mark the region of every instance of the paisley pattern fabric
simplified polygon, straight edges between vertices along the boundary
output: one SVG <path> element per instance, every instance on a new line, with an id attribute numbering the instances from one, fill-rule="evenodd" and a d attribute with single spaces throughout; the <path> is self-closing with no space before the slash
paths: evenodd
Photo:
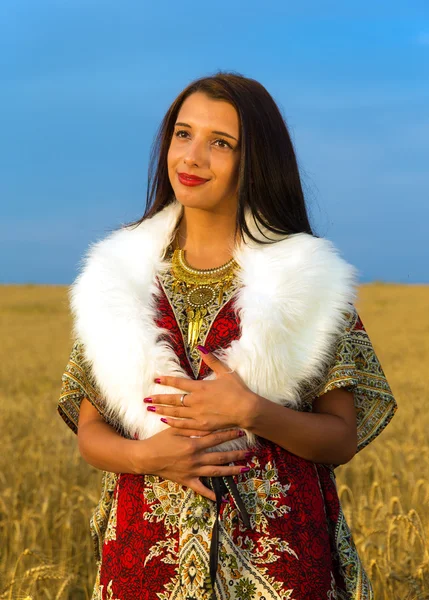
<path id="1" fill-rule="evenodd" d="M 234 478 L 251 520 L 251 528 L 247 530 L 231 496 L 221 509 L 218 571 L 215 590 L 211 589 L 209 573 L 209 550 L 216 504 L 178 484 L 156 476 L 103 473 L 101 498 L 90 522 L 98 567 L 92 600 L 132 600 L 136 599 L 183 600 L 210 600 L 214 591 L 221 600 L 320 600 L 371 600 L 373 596 L 371 585 L 357 552 L 340 504 L 336 488 L 334 466 L 317 464 L 299 457 L 264 439 L 259 439 L 253 455 L 245 464 L 251 467 L 250 471 Z M 353 389 L 358 419 L 359 451 L 381 433 L 395 412 L 396 404 L 377 357 L 357 311 L 351 306 L 347 327 L 338 342 L 334 361 L 323 378 L 305 385 L 302 390 L 303 410 L 311 411 L 312 400 L 336 387 Z M 58 407 L 60 414 L 73 431 L 77 432 L 80 403 L 85 396 L 103 416 L 103 402 L 84 357 L 82 343 L 76 340 L 62 380 L 63 385 Z M 171 293 L 171 280 L 167 274 L 158 280 L 159 290 L 157 325 L 168 330 L 182 368 L 193 378 L 200 379 L 209 375 L 209 367 L 199 358 L 191 356 L 186 345 L 184 307 Z M 234 310 L 234 287 L 219 307 L 212 306 L 198 340 L 210 350 L 225 347 L 240 336 L 239 318 Z"/>
<path id="2" fill-rule="evenodd" d="M 346 387 L 353 390 L 357 416 L 358 436 L 358 452 L 365 447 L 378 436 L 391 419 L 396 410 L 397 406 L 390 387 L 372 344 L 359 315 L 354 307 L 348 314 L 348 323 L 343 334 L 338 340 L 334 360 L 326 374 L 318 381 L 313 380 L 302 387 L 301 397 L 303 402 L 302 410 L 311 412 L 313 399 L 337 387 Z"/>
<path id="3" fill-rule="evenodd" d="M 268 442 L 263 444 L 247 463 L 252 467 L 249 474 L 237 476 L 237 486 L 251 520 L 251 531 L 244 526 L 232 501 L 221 508 L 220 566 L 216 589 L 217 597 L 223 600 L 234 598 L 298 599 L 311 598 L 315 600 L 330 597 L 337 598 L 335 575 L 340 585 L 344 585 L 340 573 L 336 570 L 331 548 L 323 497 L 316 465 L 293 455 Z M 112 532 L 112 522 L 116 524 L 114 537 L 106 535 L 99 578 L 99 586 L 106 590 L 110 585 L 115 598 L 205 599 L 210 596 L 209 561 L 210 536 L 215 516 L 214 503 L 175 483 L 152 476 L 139 477 L 134 475 L 120 474 L 107 532 Z"/>

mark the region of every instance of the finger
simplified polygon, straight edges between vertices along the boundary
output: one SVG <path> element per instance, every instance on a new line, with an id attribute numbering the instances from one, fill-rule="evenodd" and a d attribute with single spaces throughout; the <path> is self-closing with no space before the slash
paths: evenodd
<path id="1" fill-rule="evenodd" d="M 245 450 L 238 450 L 222 452 L 205 452 L 201 457 L 201 465 L 210 465 L 214 466 L 219 465 L 225 465 L 231 463 L 248 459 L 254 453 L 247 449 Z"/>
<path id="2" fill-rule="evenodd" d="M 143 400 L 145 404 L 160 406 L 166 406 L 187 407 L 181 401 L 182 394 L 164 394 L 152 395 L 151 397 L 147 397 Z M 184 402 L 185 402 L 186 397 L 192 396 L 188 392 L 185 397 Z M 190 398 L 188 398 L 188 407 L 190 402 Z"/>
<path id="3" fill-rule="evenodd" d="M 196 429 L 197 425 L 194 419 L 184 419 L 174 418 L 162 417 L 161 420 L 164 423 L 175 429 Z M 211 433 L 211 431 L 205 431 L 205 433 Z"/>
<path id="4" fill-rule="evenodd" d="M 200 479 L 196 478 L 197 479 L 192 480 L 191 484 L 187 487 L 190 487 L 194 491 L 199 494 L 211 500 L 216 501 L 216 497 L 214 492 L 208 488 L 202 483 Z"/>
<path id="5" fill-rule="evenodd" d="M 208 349 L 201 345 L 196 345 L 197 349 L 198 349 L 203 360 L 216 374 L 221 375 L 229 372 L 232 370 L 226 364 L 218 358 L 211 352 Z"/>
<path id="6" fill-rule="evenodd" d="M 201 467 L 198 471 L 199 475 L 203 477 L 223 477 L 227 476 L 238 475 L 245 472 L 249 472 L 250 468 L 246 466 L 246 467 L 234 465 L 230 465 L 218 466 L 209 465 Z"/>
<path id="7" fill-rule="evenodd" d="M 150 403 L 147 407 L 147 411 L 153 412 L 159 415 L 167 417 L 180 418 L 186 418 L 186 417 L 190 418 L 192 412 L 189 407 L 175 406 L 159 406 L 161 405 L 154 406 Z"/>
<path id="8" fill-rule="evenodd" d="M 178 390 L 183 390 L 183 392 L 190 392 L 198 390 L 201 386 L 203 382 L 196 380 L 175 376 L 165 376 L 161 375 L 156 377 L 155 382 L 161 385 L 169 386 L 177 389 Z"/>
<path id="9" fill-rule="evenodd" d="M 191 429 L 181 428 L 182 429 L 176 428 L 172 428 L 172 433 L 175 435 L 186 437 L 193 437 L 198 438 L 206 436 L 211 434 L 212 432 L 208 431 L 204 431 L 199 429 L 195 429 L 189 428 Z"/>
<path id="10" fill-rule="evenodd" d="M 206 449 L 211 447 L 216 446 L 224 442 L 233 440 L 243 436 L 246 434 L 242 430 L 236 429 L 232 429 L 225 431 L 217 431 L 210 434 L 198 441 L 198 446 L 200 450 Z"/>

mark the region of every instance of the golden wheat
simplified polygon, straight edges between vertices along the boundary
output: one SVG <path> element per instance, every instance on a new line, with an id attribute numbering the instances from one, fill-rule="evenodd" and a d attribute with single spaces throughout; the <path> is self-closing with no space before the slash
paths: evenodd
<path id="1" fill-rule="evenodd" d="M 56 412 L 62 374 L 71 347 L 70 322 L 65 288 L 52 286 L 1 286 L 0 291 L 0 416 L 2 424 L 2 451 L 0 457 L 0 600 L 86 600 L 90 598 L 95 572 L 88 521 L 100 491 L 100 475 L 79 457 L 75 436 L 63 424 Z M 429 286 L 406 286 L 387 284 L 368 284 L 360 287 L 357 306 L 400 407 L 392 422 L 378 439 L 336 471 L 339 495 L 359 552 L 372 579 L 376 600 L 413 600 L 429 598 L 429 446 L 427 435 L 429 429 L 428 392 L 422 376 L 429 357 Z"/>

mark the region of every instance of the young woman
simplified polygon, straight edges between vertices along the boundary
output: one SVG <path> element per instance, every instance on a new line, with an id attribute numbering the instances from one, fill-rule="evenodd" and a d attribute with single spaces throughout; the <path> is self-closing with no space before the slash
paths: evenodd
<path id="1" fill-rule="evenodd" d="M 354 304 L 357 286 L 356 269 L 341 258 L 331 242 L 313 234 L 308 219 L 294 150 L 283 117 L 271 96 L 260 83 L 237 74 L 220 73 L 194 81 L 173 102 L 162 123 L 152 159 L 146 212 L 141 220 L 114 232 L 91 248 L 70 293 L 76 339 L 64 376 L 59 413 L 78 435 L 79 449 L 85 461 L 104 471 L 102 496 L 91 522 L 99 567 L 92 599 L 134 600 L 139 599 L 344 600 L 373 598 L 372 587 L 359 558 L 337 496 L 334 468 L 347 462 L 382 431 L 398 407 Z"/>

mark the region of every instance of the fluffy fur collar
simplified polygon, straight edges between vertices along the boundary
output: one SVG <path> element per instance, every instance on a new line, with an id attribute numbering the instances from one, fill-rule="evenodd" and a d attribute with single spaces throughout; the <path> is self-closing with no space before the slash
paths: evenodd
<path id="1" fill-rule="evenodd" d="M 217 350 L 215 354 L 237 372 L 250 389 L 274 402 L 299 409 L 299 385 L 322 374 L 332 356 L 333 343 L 345 326 L 345 314 L 356 297 L 357 270 L 343 259 L 329 240 L 301 233 L 277 239 L 276 243 L 262 246 L 249 240 L 234 250 L 234 257 L 241 267 L 239 274 L 242 285 L 234 302 L 241 320 L 241 337 L 225 349 Z M 172 241 L 176 224 L 183 211 L 182 205 L 175 201 L 135 229 L 123 229 L 116 231 L 90 247 L 84 259 L 81 271 L 71 288 L 70 298 L 76 337 L 83 342 L 86 356 L 102 395 L 109 417 L 118 421 L 131 435 L 146 438 L 166 427 L 157 416 L 147 411 L 142 398 L 158 393 L 174 393 L 184 391 L 155 384 L 152 379 L 159 373 L 189 377 L 181 367 L 173 348 L 159 337 L 163 330 L 156 326 L 154 319 L 156 307 L 155 297 L 158 292 L 155 279 L 156 272 L 166 267 L 161 258 L 167 246 Z M 257 238 L 261 236 L 249 211 L 245 215 L 249 227 Z M 229 447 L 247 442 L 242 437 Z M 213 379 L 215 375 L 211 373 L 206 379 Z"/>

